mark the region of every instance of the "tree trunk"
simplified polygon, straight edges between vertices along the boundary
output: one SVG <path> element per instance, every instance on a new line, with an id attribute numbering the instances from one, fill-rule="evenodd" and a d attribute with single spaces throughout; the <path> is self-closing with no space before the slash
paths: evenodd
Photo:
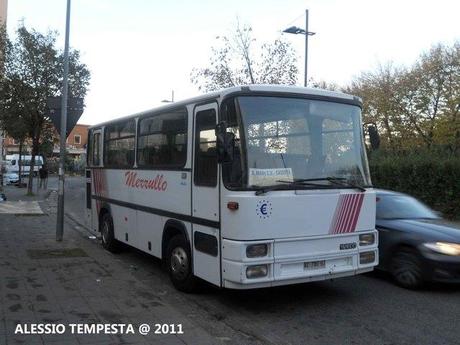
<path id="1" fill-rule="evenodd" d="M 32 141 L 31 159 L 30 164 L 29 179 L 28 184 L 28 188 L 27 192 L 29 195 L 33 193 L 33 180 L 34 174 L 35 160 L 35 156 L 37 155 L 39 147 L 39 141 L 37 137 L 34 137 Z"/>
<path id="2" fill-rule="evenodd" d="M 22 162 L 21 157 L 23 146 L 23 141 L 22 138 L 19 142 L 19 151 L 18 168 L 18 172 L 19 178 L 18 183 L 20 188 L 22 184 L 22 175 L 21 177 L 22 169 Z"/>
<path id="3" fill-rule="evenodd" d="M 394 143 L 392 130 L 388 119 L 388 116 L 385 115 L 382 122 L 387 133 L 388 141 L 390 149 L 390 150 L 395 151 L 396 149 Z"/>
<path id="4" fill-rule="evenodd" d="M 246 56 L 245 54 L 245 58 L 248 70 L 249 75 L 251 82 L 251 84 L 255 84 L 255 80 L 254 80 L 252 68 L 251 63 L 250 56 L 249 58 L 248 52 Z"/>

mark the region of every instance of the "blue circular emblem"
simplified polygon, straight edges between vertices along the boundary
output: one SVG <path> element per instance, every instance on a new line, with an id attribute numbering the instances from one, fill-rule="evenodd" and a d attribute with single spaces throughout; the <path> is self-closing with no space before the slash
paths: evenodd
<path id="1" fill-rule="evenodd" d="M 260 200 L 257 204 L 256 209 L 256 213 L 259 217 L 261 219 L 266 219 L 270 217 L 272 213 L 272 203 L 266 200 Z"/>

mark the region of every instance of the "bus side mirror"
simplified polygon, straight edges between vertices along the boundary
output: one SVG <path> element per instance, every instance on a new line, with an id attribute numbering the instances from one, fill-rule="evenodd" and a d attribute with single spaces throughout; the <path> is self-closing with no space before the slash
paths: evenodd
<path id="1" fill-rule="evenodd" d="M 378 132 L 377 126 L 374 124 L 368 126 L 368 131 L 370 139 L 371 147 L 373 150 L 377 150 L 380 146 L 380 136 Z"/>
<path id="2" fill-rule="evenodd" d="M 217 157 L 218 163 L 225 163 L 233 161 L 234 154 L 235 138 L 234 133 L 226 132 L 227 126 L 226 121 L 222 121 L 216 125 L 215 132 L 216 138 L 217 144 L 216 142 L 217 148 Z"/>
<path id="3" fill-rule="evenodd" d="M 372 123 L 365 123 L 363 126 L 363 133 L 365 133 L 366 131 L 365 126 L 367 126 L 367 133 L 369 134 L 369 140 L 371 145 L 371 149 L 375 151 L 379 149 L 380 145 L 380 137 L 377 126 L 376 124 L 371 122 Z"/>

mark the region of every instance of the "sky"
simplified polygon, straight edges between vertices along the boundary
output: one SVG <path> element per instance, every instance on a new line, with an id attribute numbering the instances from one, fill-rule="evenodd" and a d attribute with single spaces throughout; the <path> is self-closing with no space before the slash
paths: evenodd
<path id="1" fill-rule="evenodd" d="M 309 8 L 309 30 L 317 33 L 309 39 L 308 74 L 310 78 L 346 85 L 363 71 L 373 70 L 380 64 L 391 62 L 397 65 L 411 66 L 423 51 L 438 43 L 452 44 L 460 38 L 458 15 L 460 11 L 460 1 L 452 0 L 287 0 L 166 0 L 73 0 L 71 10 L 70 46 L 81 51 L 81 59 L 92 73 L 90 88 L 85 100 L 86 107 L 79 123 L 94 124 L 160 106 L 163 99 L 170 99 L 172 90 L 176 101 L 201 94 L 196 85 L 191 83 L 190 74 L 193 68 L 206 67 L 217 36 L 232 35 L 237 19 L 252 26 L 254 37 L 258 42 L 270 42 L 281 36 L 292 43 L 297 52 L 299 67 L 299 85 L 303 85 L 304 61 L 304 35 L 282 34 L 282 30 L 293 25 L 305 28 L 305 9 Z M 39 31 L 56 30 L 60 33 L 58 47 L 64 47 L 66 0 L 8 0 L 8 31 L 12 36 L 23 19 L 25 26 Z"/>

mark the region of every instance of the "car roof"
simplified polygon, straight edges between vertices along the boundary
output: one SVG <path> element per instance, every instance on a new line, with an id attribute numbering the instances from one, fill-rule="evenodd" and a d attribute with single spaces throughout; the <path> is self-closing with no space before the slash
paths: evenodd
<path id="1" fill-rule="evenodd" d="M 374 189 L 377 195 L 382 196 L 390 196 L 392 195 L 397 196 L 395 195 L 404 196 L 408 196 L 407 194 L 395 191 L 388 190 L 382 189 Z"/>

